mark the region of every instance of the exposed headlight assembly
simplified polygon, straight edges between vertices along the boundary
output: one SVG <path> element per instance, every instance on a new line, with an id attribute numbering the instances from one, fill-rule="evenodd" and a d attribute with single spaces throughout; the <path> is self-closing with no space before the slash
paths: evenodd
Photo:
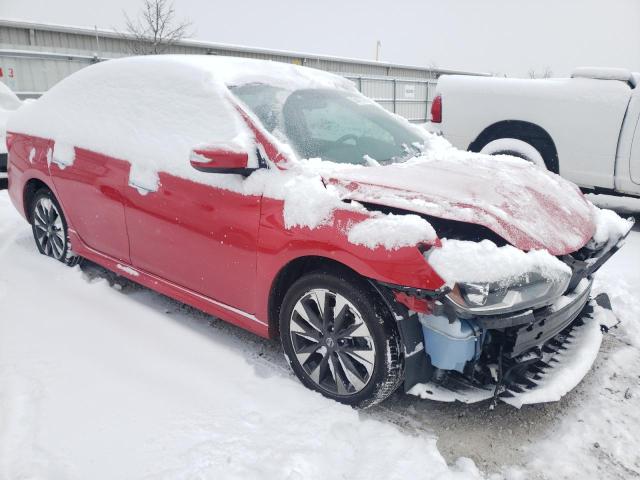
<path id="1" fill-rule="evenodd" d="M 528 272 L 517 277 L 494 282 L 476 282 L 472 283 L 458 282 L 446 296 L 447 300 L 458 310 L 464 313 L 476 315 L 494 315 L 513 312 L 531 307 L 538 307 L 550 304 L 564 293 L 568 286 L 571 276 L 569 272 L 557 272 L 552 279 L 538 272 Z"/>

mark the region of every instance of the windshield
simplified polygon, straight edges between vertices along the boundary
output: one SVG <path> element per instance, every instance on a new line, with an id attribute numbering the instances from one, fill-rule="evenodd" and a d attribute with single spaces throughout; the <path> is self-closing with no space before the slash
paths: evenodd
<path id="1" fill-rule="evenodd" d="M 306 89 L 293 91 L 262 84 L 250 84 L 232 88 L 233 93 L 249 107 L 270 133 L 290 144 L 301 158 L 320 158 L 340 163 L 371 165 L 395 163 L 419 155 L 422 138 L 405 125 L 367 98 L 357 93 L 326 89 Z"/>

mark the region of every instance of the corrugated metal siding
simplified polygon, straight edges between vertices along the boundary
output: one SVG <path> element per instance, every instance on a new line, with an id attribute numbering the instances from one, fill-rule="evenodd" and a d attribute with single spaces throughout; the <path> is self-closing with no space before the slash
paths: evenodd
<path id="1" fill-rule="evenodd" d="M 75 72 L 87 66 L 89 63 L 84 61 L 49 59 L 42 59 L 7 57 L 0 56 L 0 67 L 4 76 L 0 79 L 15 91 L 19 93 L 26 92 L 30 93 L 35 92 L 41 93 L 46 91 L 61 80 Z M 9 77 L 9 72 L 13 70 L 15 76 L 13 78 Z"/>
<path id="2" fill-rule="evenodd" d="M 0 80 L 6 83 L 18 93 L 35 92 L 44 92 L 60 80 L 95 61 L 92 57 L 111 58 L 127 55 L 130 50 L 130 41 L 112 32 L 93 32 L 89 30 L 0 20 L 0 66 L 4 75 Z M 397 113 L 412 121 L 423 122 L 427 120 L 437 78 L 441 72 L 437 69 L 419 68 L 285 52 L 272 52 L 264 50 L 185 41 L 169 48 L 167 53 L 192 54 L 208 54 L 262 59 L 303 65 L 339 74 L 351 79 L 363 93 L 381 104 L 384 108 Z M 17 51 L 39 52 L 42 56 L 21 54 Z M 6 75 L 9 69 L 15 74 L 11 79 Z"/>
<path id="3" fill-rule="evenodd" d="M 0 44 L 4 45 L 15 46 L 29 46 L 29 30 L 27 29 L 6 27 L 0 27 Z"/>

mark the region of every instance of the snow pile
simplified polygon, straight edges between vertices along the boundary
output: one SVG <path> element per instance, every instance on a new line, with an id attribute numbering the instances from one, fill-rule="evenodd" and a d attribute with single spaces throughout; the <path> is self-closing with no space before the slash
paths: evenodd
<path id="1" fill-rule="evenodd" d="M 597 246 L 609 242 L 615 243 L 617 240 L 626 235 L 633 225 L 633 221 L 631 220 L 621 218 L 617 213 L 611 210 L 594 207 L 594 213 L 596 228 L 593 238 L 593 240 Z"/>
<path id="2" fill-rule="evenodd" d="M 340 476 L 355 480 L 374 478 L 464 480 L 482 478 L 472 460 L 460 459 L 450 468 L 440 454 L 432 434 L 412 435 L 385 421 L 379 421 L 304 388 L 290 373 L 278 345 L 187 308 L 159 294 L 129 285 L 119 291 L 100 278 L 92 278 L 77 268 L 69 269 L 36 253 L 29 225 L 16 213 L 5 192 L 0 192 L 0 403 L 0 477 L 10 479 L 24 478 L 105 479 L 293 479 L 320 480 Z"/>
<path id="3" fill-rule="evenodd" d="M 389 250 L 395 250 L 402 247 L 412 246 L 421 243 L 432 243 L 437 237 L 436 233 L 431 225 L 424 219 L 416 215 L 410 215 L 378 214 L 351 227 L 348 233 L 348 240 L 352 243 L 365 246 L 371 249 L 381 246 Z"/>
<path id="4" fill-rule="evenodd" d="M 284 219 L 285 227 L 289 229 L 297 226 L 306 227 L 313 229 L 329 222 L 335 209 L 348 206 L 340 200 L 334 189 L 326 189 L 319 176 L 313 176 L 295 175 L 283 184 L 284 193 L 283 197 L 284 203 Z"/>
<path id="5" fill-rule="evenodd" d="M 457 282 L 507 282 L 531 272 L 539 273 L 551 281 L 559 282 L 571 275 L 571 268 L 544 250 L 536 250 L 525 252 L 510 245 L 499 247 L 488 239 L 478 242 L 464 241 L 448 239 L 441 239 L 442 246 L 433 248 L 425 253 L 425 257 L 431 266 L 445 281 L 449 286 Z"/>

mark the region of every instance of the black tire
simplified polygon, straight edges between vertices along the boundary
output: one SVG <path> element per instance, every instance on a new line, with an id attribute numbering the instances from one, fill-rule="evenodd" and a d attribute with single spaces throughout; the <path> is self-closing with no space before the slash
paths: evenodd
<path id="1" fill-rule="evenodd" d="M 559 173 L 559 163 L 557 151 L 554 143 L 551 137 L 547 132 L 537 125 L 526 122 L 514 120 L 507 120 L 493 125 L 487 128 L 469 145 L 468 150 L 474 152 L 479 152 L 487 145 L 493 141 L 506 138 L 512 138 L 527 143 L 538 151 L 543 159 L 547 169 L 554 173 Z"/>
<path id="2" fill-rule="evenodd" d="M 34 194 L 29 207 L 29 211 L 33 234 L 36 245 L 40 253 L 55 259 L 69 266 L 74 266 L 80 263 L 82 258 L 74 254 L 71 247 L 66 219 L 59 203 L 51 191 L 47 189 L 40 189 Z"/>
<path id="3" fill-rule="evenodd" d="M 339 402 L 359 408 L 366 408 L 382 401 L 394 392 L 403 379 L 404 368 L 399 333 L 389 313 L 364 281 L 354 275 L 338 275 L 328 272 L 321 271 L 311 273 L 297 280 L 289 289 L 283 301 L 280 316 L 280 334 L 283 347 L 291 368 L 305 386 Z M 322 322 L 321 328 L 314 327 L 298 313 L 301 309 L 306 317 L 313 318 L 309 313 L 318 312 L 315 322 Z M 316 306 L 324 302 L 325 316 L 320 315 Z M 316 292 L 324 296 L 324 301 L 319 301 Z M 316 381 L 309 372 L 318 372 Z M 325 376 L 321 373 L 323 360 Z M 305 360 L 306 351 L 312 351 Z"/>

